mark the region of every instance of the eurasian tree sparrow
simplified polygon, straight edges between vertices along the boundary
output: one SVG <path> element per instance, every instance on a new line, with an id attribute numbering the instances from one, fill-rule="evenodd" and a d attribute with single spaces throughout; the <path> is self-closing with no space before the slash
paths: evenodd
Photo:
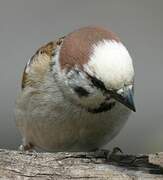
<path id="1" fill-rule="evenodd" d="M 27 64 L 24 71 L 22 83 L 22 91 L 17 99 L 15 112 L 16 116 L 16 122 L 23 138 L 23 144 L 22 148 L 26 150 L 36 146 L 49 151 L 90 151 L 94 149 L 99 148 L 109 142 L 121 129 L 127 120 L 132 110 L 135 111 L 133 99 L 134 72 L 132 60 L 127 50 L 118 37 L 112 32 L 100 27 L 84 27 L 69 34 L 56 41 L 53 41 L 40 48 L 32 57 Z"/>

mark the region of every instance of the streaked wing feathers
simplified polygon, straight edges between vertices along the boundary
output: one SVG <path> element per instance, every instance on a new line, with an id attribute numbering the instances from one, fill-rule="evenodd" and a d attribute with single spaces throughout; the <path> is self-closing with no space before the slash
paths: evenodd
<path id="1" fill-rule="evenodd" d="M 23 89 L 28 86 L 30 86 L 32 87 L 39 83 L 41 83 L 43 79 L 46 72 L 50 69 L 49 67 L 51 63 L 52 58 L 55 54 L 55 48 L 56 50 L 57 46 L 60 46 L 63 41 L 64 37 L 60 38 L 56 41 L 49 42 L 49 43 L 45 45 L 38 49 L 36 53 L 34 54 L 26 65 L 24 71 L 22 81 L 22 89 Z"/>

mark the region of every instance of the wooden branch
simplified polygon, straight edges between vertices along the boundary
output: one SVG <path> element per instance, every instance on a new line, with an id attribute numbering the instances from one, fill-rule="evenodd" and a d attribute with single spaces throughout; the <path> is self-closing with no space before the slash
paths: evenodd
<path id="1" fill-rule="evenodd" d="M 53 179 L 59 180 L 63 179 L 81 179 L 118 180 L 152 179 L 163 179 L 163 153 L 154 154 L 146 155 L 140 155 L 136 156 L 132 155 L 122 155 L 124 154 L 116 155 L 111 155 L 107 161 L 103 155 L 97 155 L 94 153 L 68 153 L 64 152 L 58 153 L 35 153 L 16 151 L 4 150 L 0 150 L 0 179 L 13 179 L 17 180 L 22 179 L 28 180 L 26 179 L 36 179 L 40 180 Z"/>

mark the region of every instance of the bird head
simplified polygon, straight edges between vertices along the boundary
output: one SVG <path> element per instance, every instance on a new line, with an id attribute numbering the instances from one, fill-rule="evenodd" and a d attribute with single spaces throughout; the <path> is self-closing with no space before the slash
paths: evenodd
<path id="1" fill-rule="evenodd" d="M 117 35 L 110 31 L 99 27 L 86 27 L 75 31 L 67 35 L 64 39 L 58 52 L 58 76 L 63 92 L 68 99 L 79 105 L 88 109 L 96 108 L 101 104 L 117 101 L 119 102 L 131 110 L 135 111 L 134 101 L 133 100 L 134 78 L 134 70 L 131 58 L 128 51 L 117 36 Z"/>

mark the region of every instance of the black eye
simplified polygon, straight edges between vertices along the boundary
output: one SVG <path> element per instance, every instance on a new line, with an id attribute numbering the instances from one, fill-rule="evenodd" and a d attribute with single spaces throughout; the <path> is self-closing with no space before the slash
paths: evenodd
<path id="1" fill-rule="evenodd" d="M 89 93 L 90 94 L 87 90 L 82 87 L 78 86 L 76 86 L 75 88 L 74 86 L 74 90 L 78 95 L 80 97 L 88 97 Z"/>

